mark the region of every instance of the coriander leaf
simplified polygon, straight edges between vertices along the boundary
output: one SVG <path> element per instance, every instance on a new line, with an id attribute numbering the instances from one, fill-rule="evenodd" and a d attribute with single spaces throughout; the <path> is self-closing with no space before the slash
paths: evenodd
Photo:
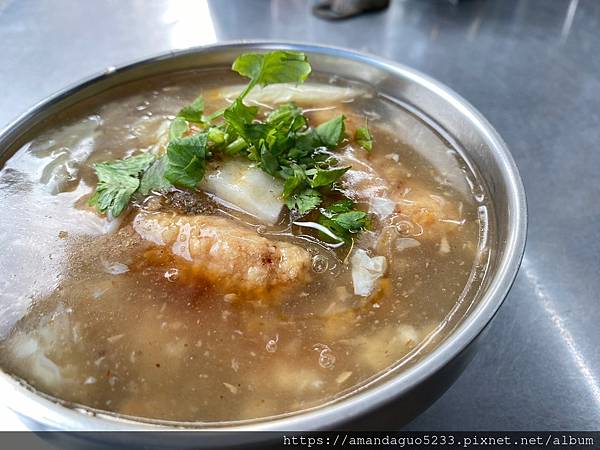
<path id="1" fill-rule="evenodd" d="M 292 164 L 291 169 L 292 174 L 287 176 L 284 186 L 282 195 L 284 199 L 288 198 L 302 186 L 306 182 L 307 178 L 304 169 L 299 166 L 295 164 Z"/>
<path id="2" fill-rule="evenodd" d="M 344 212 L 351 212 L 354 208 L 354 202 L 348 198 L 345 198 L 329 205 L 325 210 L 333 214 L 336 214 Z"/>
<path id="3" fill-rule="evenodd" d="M 365 122 L 365 126 L 356 129 L 354 137 L 355 141 L 362 147 L 369 152 L 372 151 L 373 145 L 373 138 L 368 128 L 368 124 Z"/>
<path id="4" fill-rule="evenodd" d="M 348 243 L 351 241 L 351 236 L 349 232 L 340 226 L 335 222 L 331 219 L 321 215 L 318 221 L 318 223 L 324 226 L 329 229 L 332 233 L 345 242 Z M 322 232 L 319 233 L 321 239 L 327 242 L 331 242 L 332 238 L 326 234 Z"/>
<path id="5" fill-rule="evenodd" d="M 323 212 L 329 216 L 327 217 L 331 217 L 331 215 L 338 213 L 343 213 L 352 211 L 354 207 L 354 202 L 351 200 L 346 198 L 333 203 L 326 207 Z"/>
<path id="6" fill-rule="evenodd" d="M 276 176 L 280 166 L 278 161 L 275 155 L 274 156 L 264 143 L 261 147 L 260 154 L 261 164 L 261 168 L 272 176 Z"/>
<path id="7" fill-rule="evenodd" d="M 313 154 L 316 148 L 318 148 L 321 144 L 320 140 L 316 133 L 314 129 L 310 129 L 305 132 L 300 133 L 295 135 L 295 141 L 294 146 L 289 152 L 289 157 L 296 161 L 309 157 Z"/>
<path id="8" fill-rule="evenodd" d="M 337 214 L 331 217 L 331 220 L 335 222 L 339 226 L 344 229 L 352 233 L 358 232 L 366 228 L 369 222 L 367 213 L 363 211 L 356 210 L 354 211 L 346 212 Z"/>
<path id="9" fill-rule="evenodd" d="M 236 132 L 246 140 L 246 126 L 252 123 L 258 112 L 258 107 L 254 106 L 246 106 L 238 97 L 224 112 L 224 117 L 228 125 Z"/>
<path id="10" fill-rule="evenodd" d="M 148 167 L 154 160 L 154 156 L 148 152 L 140 155 L 131 157 L 124 159 L 94 164 L 94 168 L 98 179 L 98 183 L 95 192 L 88 202 L 90 206 L 95 206 L 99 212 L 108 212 L 113 217 L 119 216 L 127 206 L 132 195 L 138 188 L 140 183 L 139 178 L 139 174 L 148 168 Z"/>
<path id="11" fill-rule="evenodd" d="M 316 128 L 316 132 L 322 144 L 327 147 L 335 147 L 343 140 L 345 129 L 344 116 L 340 115 L 320 125 Z"/>
<path id="12" fill-rule="evenodd" d="M 342 239 L 347 243 L 351 240 L 352 234 L 362 231 L 370 226 L 370 221 L 368 213 L 354 209 L 354 203 L 349 199 L 343 199 L 321 209 L 321 215 L 319 219 L 319 223 L 327 228 L 334 234 Z M 321 233 L 321 238 L 326 240 L 330 239 L 325 234 Z"/>
<path id="13" fill-rule="evenodd" d="M 177 116 L 182 118 L 190 122 L 197 123 L 203 123 L 204 121 L 203 115 L 204 107 L 204 100 L 202 96 L 198 96 L 191 104 L 182 108 L 177 115 Z"/>
<path id="14" fill-rule="evenodd" d="M 171 141 L 183 137 L 184 134 L 188 132 L 189 128 L 187 121 L 181 117 L 176 117 L 171 123 L 169 130 L 169 141 Z"/>
<path id="15" fill-rule="evenodd" d="M 137 175 L 142 172 L 154 161 L 155 157 L 152 153 L 142 153 L 142 154 L 125 158 L 123 159 L 94 164 L 94 168 L 109 166 L 123 173 L 129 174 L 132 176 Z"/>
<path id="16" fill-rule="evenodd" d="M 267 124 L 261 123 L 253 123 L 244 125 L 244 132 L 243 136 L 247 142 L 257 145 L 260 140 L 266 140 L 272 132 Z"/>
<path id="17" fill-rule="evenodd" d="M 251 79 L 251 81 L 239 98 L 244 98 L 251 89 L 257 84 L 264 86 L 271 84 L 291 82 L 296 83 L 302 83 L 307 78 L 311 71 L 311 67 L 305 54 L 300 52 L 284 51 L 278 50 L 267 53 L 259 54 L 242 54 L 233 62 L 232 69 L 241 75 Z"/>
<path id="18" fill-rule="evenodd" d="M 311 189 L 307 189 L 298 194 L 295 194 L 289 197 L 286 203 L 289 209 L 297 209 L 300 214 L 303 215 L 315 208 L 321 203 L 321 196 L 318 191 Z"/>
<path id="19" fill-rule="evenodd" d="M 275 127 L 282 128 L 293 129 L 293 131 L 297 131 L 306 125 L 306 118 L 302 115 L 302 111 L 298 106 L 293 103 L 287 103 L 280 106 L 268 114 L 266 121 L 268 123 Z"/>
<path id="20" fill-rule="evenodd" d="M 164 192 L 169 190 L 172 186 L 170 182 L 165 177 L 165 172 L 168 162 L 168 158 L 165 154 L 163 157 L 154 161 L 144 173 L 140 181 L 139 192 L 144 195 L 148 194 L 152 191 Z"/>
<path id="21" fill-rule="evenodd" d="M 334 183 L 347 171 L 352 167 L 348 166 L 346 167 L 330 169 L 316 169 L 316 172 L 310 182 L 312 188 L 320 187 L 332 185 Z"/>
<path id="22" fill-rule="evenodd" d="M 207 156 L 207 135 L 204 133 L 197 133 L 187 137 L 176 139 L 170 142 L 167 148 L 168 163 L 164 173 L 165 178 L 174 185 L 191 189 L 194 189 L 198 183 L 204 176 L 205 165 Z"/>

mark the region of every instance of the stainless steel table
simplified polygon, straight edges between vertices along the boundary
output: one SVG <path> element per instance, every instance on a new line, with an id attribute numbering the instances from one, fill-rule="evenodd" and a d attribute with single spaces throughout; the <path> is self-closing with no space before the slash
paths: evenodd
<path id="1" fill-rule="evenodd" d="M 600 181 L 600 1 L 590 0 L 466 0 L 455 6 L 440 0 L 395 0 L 387 11 L 336 23 L 323 22 L 310 14 L 312 3 L 299 0 L 252 1 L 248 0 L 143 0 L 0 0 L 0 127 L 49 94 L 104 68 L 172 49 L 238 39 L 266 39 L 295 40 L 334 45 L 365 51 L 410 65 L 446 83 L 472 102 L 492 123 L 508 143 L 521 171 L 529 200 L 530 221 L 529 240 L 522 268 L 510 295 L 482 341 L 480 351 L 459 381 L 433 406 L 409 425 L 410 429 L 453 430 L 600 429 Z M 394 427 L 394 409 L 403 407 L 395 403 L 385 410 L 388 427 Z M 17 427 L 5 412 L 0 418 L 4 428 Z"/>

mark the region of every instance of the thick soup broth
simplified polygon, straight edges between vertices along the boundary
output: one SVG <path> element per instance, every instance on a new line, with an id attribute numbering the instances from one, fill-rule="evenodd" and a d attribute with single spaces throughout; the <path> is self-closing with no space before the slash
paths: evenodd
<path id="1" fill-rule="evenodd" d="M 87 204 L 97 181 L 92 164 L 163 148 L 170 123 L 181 108 L 203 92 L 207 114 L 229 105 L 239 77 L 217 71 L 184 73 L 123 86 L 54 117 L 34 138 L 7 160 L 0 174 L 0 272 L 0 360 L 3 369 L 45 394 L 74 405 L 136 417 L 192 422 L 232 421 L 290 413 L 331 402 L 377 380 L 384 372 L 409 367 L 438 344 L 469 310 L 488 263 L 488 203 L 478 179 L 457 151 L 435 130 L 400 105 L 379 96 L 367 86 L 317 75 L 306 86 L 263 89 L 246 100 L 261 107 L 261 116 L 284 100 L 293 100 L 315 126 L 339 114 L 345 114 L 347 137 L 334 153 L 341 163 L 353 166 L 340 180 L 340 189 L 371 217 L 369 229 L 352 236 L 351 244 L 334 246 L 316 229 L 302 223 L 316 222 L 314 214 L 300 219 L 283 206 L 273 223 L 260 219 L 272 206 L 260 199 L 261 192 L 245 192 L 237 203 L 219 195 L 240 180 L 224 176 L 196 192 L 180 189 L 134 197 L 127 211 L 114 220 L 99 214 Z M 367 117 L 374 147 L 369 153 L 353 140 L 354 129 L 363 125 Z M 240 159 L 217 155 L 207 166 L 206 175 L 224 173 Z M 365 264 L 361 279 L 357 269 Z"/>

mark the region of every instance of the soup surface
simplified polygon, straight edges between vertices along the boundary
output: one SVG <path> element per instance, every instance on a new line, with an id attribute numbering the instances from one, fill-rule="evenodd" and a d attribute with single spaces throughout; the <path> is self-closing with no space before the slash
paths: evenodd
<path id="1" fill-rule="evenodd" d="M 294 412 L 330 402 L 370 383 L 386 371 L 410 366 L 443 339 L 469 308 L 487 266 L 487 201 L 477 179 L 456 150 L 434 130 L 406 109 L 377 95 L 367 86 L 318 74 L 302 86 L 276 85 L 254 91 L 245 102 L 259 106 L 261 116 L 284 102 L 295 101 L 314 127 L 342 113 L 346 119 L 346 137 L 333 152 L 339 163 L 351 166 L 330 194 L 333 201 L 340 193 L 353 200 L 358 209 L 369 213 L 369 226 L 342 245 L 315 228 L 317 210 L 301 218 L 280 202 L 281 183 L 238 156 L 217 155 L 209 162 L 199 190 L 173 189 L 134 196 L 131 205 L 115 219 L 99 213 L 87 204 L 97 182 L 93 164 L 148 152 L 165 152 L 169 126 L 179 110 L 203 93 L 206 115 L 227 106 L 239 90 L 240 78 L 222 70 L 184 73 L 123 86 L 61 113 L 5 163 L 0 175 L 0 285 L 0 360 L 2 368 L 44 393 L 68 403 L 143 418 L 208 422 L 250 419 Z M 353 138 L 367 118 L 374 148 L 368 152 Z"/>

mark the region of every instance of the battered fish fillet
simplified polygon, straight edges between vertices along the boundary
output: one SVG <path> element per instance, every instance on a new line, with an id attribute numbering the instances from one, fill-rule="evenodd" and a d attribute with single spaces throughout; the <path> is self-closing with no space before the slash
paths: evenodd
<path id="1" fill-rule="evenodd" d="M 455 202 L 448 201 L 442 194 L 438 195 L 433 191 L 406 176 L 399 165 L 391 162 L 382 167 L 375 167 L 366 160 L 362 160 L 354 155 L 352 150 L 347 149 L 337 157 L 340 161 L 340 165 L 351 165 L 352 167 L 341 179 L 342 188 L 347 196 L 355 200 L 370 203 L 370 211 L 384 218 L 394 216 L 399 220 L 409 220 L 413 225 L 414 230 L 419 239 L 438 240 L 446 235 L 457 231 L 462 222 L 461 212 Z"/>
<path id="2" fill-rule="evenodd" d="M 396 209 L 403 215 L 408 217 L 410 221 L 422 229 L 422 238 L 427 239 L 436 240 L 442 237 L 456 232 L 462 223 L 461 215 L 455 203 L 449 201 L 441 195 L 436 195 L 427 189 L 414 184 L 410 188 L 403 190 L 398 189 L 391 192 L 390 198 L 396 201 Z"/>
<path id="3" fill-rule="evenodd" d="M 240 292 L 252 291 L 257 292 L 267 292 L 307 282 L 309 278 L 311 258 L 307 251 L 293 244 L 266 239 L 226 218 L 205 215 L 185 216 L 172 213 L 160 212 L 158 213 L 140 213 L 134 218 L 133 226 L 136 232 L 143 238 L 159 245 L 168 247 L 173 254 L 186 260 L 191 264 L 194 273 L 222 288 Z"/>

